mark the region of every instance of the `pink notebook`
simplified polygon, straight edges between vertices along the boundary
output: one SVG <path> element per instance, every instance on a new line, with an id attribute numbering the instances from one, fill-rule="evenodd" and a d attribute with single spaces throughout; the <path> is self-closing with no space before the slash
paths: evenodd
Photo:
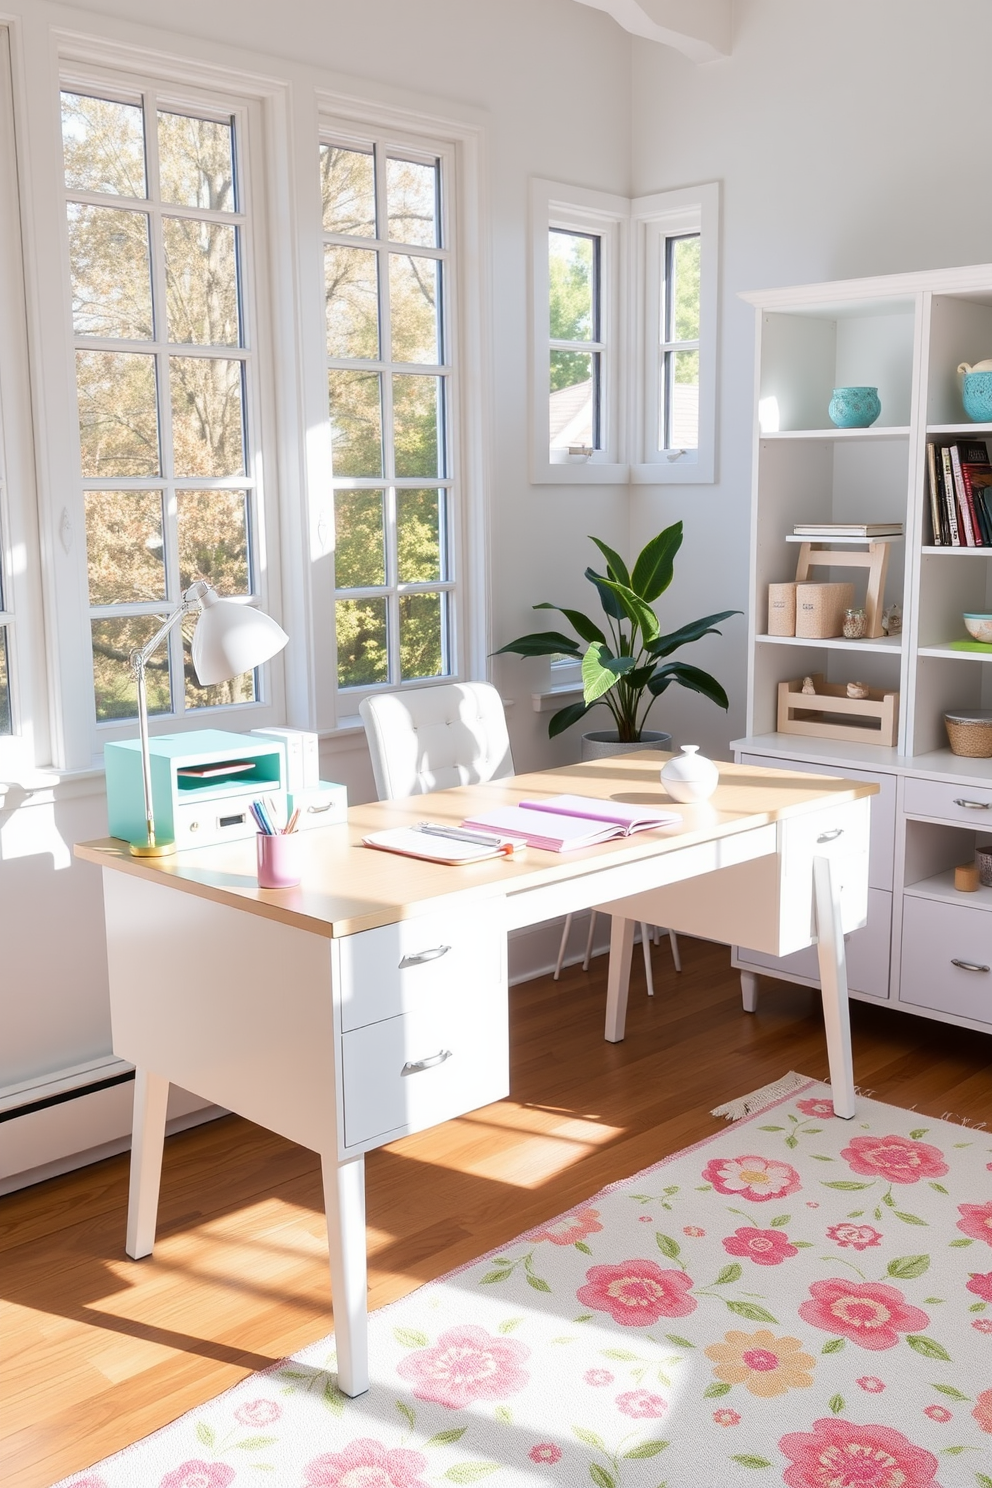
<path id="1" fill-rule="evenodd" d="M 523 802 L 518 806 L 495 807 L 478 813 L 465 821 L 467 827 L 494 830 L 525 839 L 531 847 L 558 852 L 580 849 L 639 831 L 679 824 L 682 819 L 679 813 L 573 795 L 559 795 L 536 801 Z"/>

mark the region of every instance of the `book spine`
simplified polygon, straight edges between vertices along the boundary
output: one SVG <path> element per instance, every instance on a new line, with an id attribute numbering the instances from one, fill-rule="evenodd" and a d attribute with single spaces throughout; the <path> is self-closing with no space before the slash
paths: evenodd
<path id="1" fill-rule="evenodd" d="M 932 532 L 932 543 L 936 546 L 943 546 L 940 517 L 940 497 L 936 459 L 936 447 L 934 441 L 927 441 L 927 466 Z"/>
<path id="2" fill-rule="evenodd" d="M 961 479 L 975 532 L 976 546 L 981 547 L 989 546 L 988 539 L 981 521 L 981 516 L 969 465 L 961 462 Z"/>
<path id="3" fill-rule="evenodd" d="M 958 521 L 957 504 L 955 498 L 953 478 L 953 472 L 949 447 L 943 446 L 941 452 L 944 492 L 951 546 L 959 547 L 963 545 Z"/>
<path id="4" fill-rule="evenodd" d="M 968 495 L 963 476 L 959 448 L 952 444 L 950 451 L 954 486 L 963 523 L 965 543 L 968 547 L 981 546 L 976 537 L 972 511 L 968 499 Z"/>
<path id="5" fill-rule="evenodd" d="M 975 492 L 976 505 L 984 519 L 986 533 L 988 538 L 988 546 L 992 547 L 992 488 L 984 486 L 979 488 Z"/>

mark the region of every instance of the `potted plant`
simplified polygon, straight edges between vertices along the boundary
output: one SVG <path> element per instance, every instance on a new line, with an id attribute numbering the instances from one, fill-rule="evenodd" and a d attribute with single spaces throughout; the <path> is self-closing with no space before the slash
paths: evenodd
<path id="1" fill-rule="evenodd" d="M 727 710 L 728 700 L 722 685 L 708 673 L 685 662 L 667 660 L 678 648 L 716 631 L 715 624 L 741 612 L 732 610 L 709 615 L 664 635 L 652 605 L 672 583 L 674 559 L 684 539 L 681 520 L 649 540 L 629 571 L 622 558 L 599 538 L 591 538 L 606 559 L 606 576 L 587 568 L 584 574 L 596 588 L 605 617 L 605 629 L 580 611 L 543 602 L 533 608 L 558 610 L 568 621 L 580 639 L 556 631 L 534 632 L 503 645 L 496 654 L 511 653 L 526 657 L 563 655 L 582 662 L 583 700 L 565 707 L 550 717 L 549 736 L 554 737 L 583 718 L 594 707 L 603 703 L 613 715 L 615 730 L 584 736 L 584 757 L 652 744 L 665 748 L 671 736 L 645 732 L 645 720 L 655 701 L 673 682 L 701 694 Z M 589 750 L 586 739 L 600 746 Z"/>

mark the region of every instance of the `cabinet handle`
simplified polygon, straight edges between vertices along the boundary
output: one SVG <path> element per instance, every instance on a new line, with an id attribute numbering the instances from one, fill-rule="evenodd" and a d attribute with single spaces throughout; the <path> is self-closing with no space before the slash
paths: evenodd
<path id="1" fill-rule="evenodd" d="M 822 833 L 817 839 L 817 843 L 820 844 L 834 840 L 843 834 L 844 829 L 840 828 L 835 828 Z"/>
<path id="2" fill-rule="evenodd" d="M 988 973 L 991 968 L 987 965 L 974 963 L 957 958 L 951 958 L 951 964 L 968 971 L 983 973 Z"/>
<path id="3" fill-rule="evenodd" d="M 971 800 L 964 798 L 954 798 L 953 804 L 969 809 L 992 809 L 992 802 L 983 802 Z"/>
<path id="4" fill-rule="evenodd" d="M 452 1057 L 453 1050 L 442 1049 L 435 1055 L 416 1061 L 412 1061 L 405 1063 L 401 1071 L 401 1075 L 405 1076 L 424 1071 L 437 1066 Z"/>
<path id="5" fill-rule="evenodd" d="M 441 945 L 420 952 L 404 956 L 399 963 L 399 969 L 404 969 L 430 962 L 441 957 L 452 948 L 447 945 Z"/>

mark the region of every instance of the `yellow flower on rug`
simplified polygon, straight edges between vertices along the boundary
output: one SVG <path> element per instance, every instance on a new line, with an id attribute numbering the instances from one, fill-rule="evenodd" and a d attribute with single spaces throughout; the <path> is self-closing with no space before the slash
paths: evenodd
<path id="1" fill-rule="evenodd" d="M 726 1333 L 724 1342 L 710 1345 L 703 1351 L 716 1365 L 714 1372 L 718 1379 L 729 1385 L 742 1384 L 754 1395 L 765 1398 L 782 1395 L 790 1389 L 807 1388 L 813 1385 L 812 1370 L 815 1364 L 814 1357 L 802 1351 L 801 1341 L 791 1336 L 777 1338 L 769 1329 L 760 1329 L 750 1335 L 736 1329 Z"/>

